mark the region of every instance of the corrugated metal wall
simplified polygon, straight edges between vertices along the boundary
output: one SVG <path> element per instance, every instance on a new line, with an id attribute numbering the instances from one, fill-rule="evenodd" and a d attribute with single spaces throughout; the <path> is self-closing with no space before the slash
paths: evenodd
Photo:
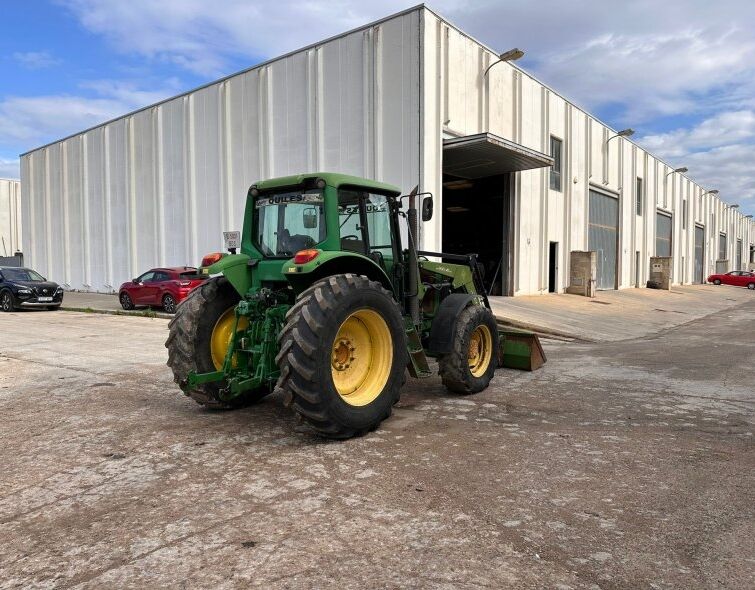
<path id="1" fill-rule="evenodd" d="M 22 250 L 21 194 L 20 182 L 16 180 L 0 179 L 0 256 L 11 256 L 17 251 Z"/>
<path id="2" fill-rule="evenodd" d="M 637 275 L 643 285 L 649 277 L 649 257 L 655 254 L 656 208 L 661 206 L 674 214 L 673 276 L 692 278 L 694 261 L 694 222 L 708 224 L 712 212 L 719 228 L 742 216 L 725 206 L 702 187 L 681 174 L 668 174 L 673 168 L 625 138 L 610 138 L 616 133 L 584 111 L 512 64 L 497 63 L 484 78 L 481 73 L 495 60 L 497 54 L 427 8 L 423 12 L 423 134 L 422 189 L 441 194 L 441 137 L 474 134 L 487 131 L 547 154 L 551 135 L 563 140 L 564 151 L 562 192 L 549 189 L 547 169 L 516 173 L 515 267 L 515 294 L 534 294 L 548 292 L 548 243 L 559 242 L 559 291 L 564 289 L 569 276 L 569 251 L 588 249 L 590 193 L 594 188 L 619 194 L 618 221 L 620 242 L 617 252 L 618 287 L 634 287 Z M 431 249 L 441 245 L 442 206 L 437 206 L 436 216 L 425 230 L 425 246 Z M 705 248 L 705 266 L 712 271 L 715 263 L 715 228 L 709 228 L 707 236 L 709 247 Z M 641 177 L 644 191 L 641 215 L 636 213 L 636 180 Z M 690 218 L 684 230 L 681 226 L 681 202 L 687 199 Z M 752 224 L 742 224 L 743 242 L 755 238 Z M 636 268 L 636 252 L 640 252 L 640 266 Z M 734 245 L 729 245 L 732 261 Z"/>
<path id="3" fill-rule="evenodd" d="M 202 255 L 222 248 L 222 230 L 241 229 L 246 191 L 253 181 L 295 173 L 322 170 L 344 172 L 392 183 L 408 190 L 418 182 L 420 153 L 419 88 L 420 11 L 414 10 L 290 55 L 22 156 L 24 218 L 31 220 L 23 240 L 29 263 L 51 278 L 73 289 L 107 291 L 152 266 L 197 264 Z"/>

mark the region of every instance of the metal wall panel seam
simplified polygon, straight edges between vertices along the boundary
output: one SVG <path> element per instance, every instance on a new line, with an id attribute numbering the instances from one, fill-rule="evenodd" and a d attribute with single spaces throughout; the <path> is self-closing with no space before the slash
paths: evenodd
<path id="1" fill-rule="evenodd" d="M 220 199 L 223 214 L 221 218 L 225 226 L 220 228 L 221 231 L 226 230 L 231 231 L 236 230 L 233 217 L 232 195 L 233 191 L 232 181 L 233 177 L 233 164 L 230 155 L 229 144 L 231 140 L 230 109 L 230 94 L 229 81 L 225 80 L 220 86 L 221 96 L 219 103 L 219 131 L 218 138 L 221 161 L 221 166 L 225 173 L 220 177 L 221 189 Z"/>
<path id="2" fill-rule="evenodd" d="M 188 125 L 185 143 L 186 151 L 186 170 L 188 170 L 189 186 L 188 196 L 189 202 L 189 208 L 188 215 L 190 254 L 193 261 L 199 261 L 199 256 L 197 234 L 198 227 L 197 216 L 197 188 L 196 167 L 194 163 L 196 147 L 195 102 L 195 95 L 189 95 L 187 98 L 186 109 Z"/>
<path id="3" fill-rule="evenodd" d="M 316 168 L 321 169 L 325 167 L 325 141 L 324 137 L 325 105 L 325 99 L 324 95 L 325 89 L 323 69 L 323 47 L 318 47 L 315 51 L 315 64 L 316 104 L 315 139 L 317 150 Z"/>
<path id="4" fill-rule="evenodd" d="M 574 140 L 573 131 L 572 108 L 569 103 L 564 103 L 564 123 L 565 135 L 564 142 L 567 147 L 567 157 L 563 159 L 566 168 L 565 181 L 563 185 L 564 195 L 562 210 L 562 243 L 558 253 L 559 257 L 558 268 L 563 269 L 558 275 L 557 293 L 566 287 L 565 277 L 570 276 L 570 256 L 565 255 L 572 250 L 571 239 L 571 216 L 573 184 L 572 179 L 572 171 L 574 167 L 573 159 L 577 150 L 573 148 Z"/>
<path id="5" fill-rule="evenodd" d="M 307 150 L 307 161 L 309 170 L 313 171 L 318 170 L 317 163 L 317 146 L 316 142 L 317 110 L 318 99 L 317 94 L 317 86 L 315 69 L 316 65 L 316 50 L 308 50 L 306 53 L 306 64 L 305 68 L 307 93 L 306 94 L 307 126 L 306 130 Z"/>
<path id="6" fill-rule="evenodd" d="M 550 205 L 549 178 L 549 168 L 542 168 L 537 171 L 540 188 L 540 205 L 539 226 L 540 240 L 536 241 L 539 261 L 538 270 L 538 290 L 542 292 L 547 289 L 547 272 L 548 256 L 549 226 L 548 222 Z M 540 137 L 541 147 L 540 152 L 545 153 L 550 151 L 544 147 L 549 144 L 550 132 L 550 101 L 549 92 L 545 87 L 541 87 L 540 98 L 540 108 L 541 130 Z M 561 159 L 563 166 L 563 152 Z"/>
<path id="7" fill-rule="evenodd" d="M 89 195 L 90 191 L 89 186 L 89 175 L 88 152 L 89 138 L 86 134 L 82 136 L 80 144 L 81 148 L 81 173 L 82 177 L 81 188 L 83 216 L 84 227 L 83 228 L 83 250 L 84 258 L 83 281 L 83 286 L 88 289 L 92 288 L 91 247 L 92 247 L 90 210 Z"/>
<path id="8" fill-rule="evenodd" d="M 375 27 L 375 96 L 374 100 L 375 110 L 375 179 L 381 181 L 384 179 L 383 160 L 383 139 L 384 131 L 383 127 L 384 123 L 383 102 L 383 58 L 382 54 L 383 46 L 383 33 L 381 27 Z"/>
<path id="9" fill-rule="evenodd" d="M 50 197 L 51 191 L 50 182 L 51 178 L 50 171 L 50 162 L 49 147 L 45 151 L 45 172 L 46 176 L 45 181 L 44 210 L 43 216 L 46 229 L 45 242 L 45 274 L 50 277 L 51 274 L 52 230 L 52 226 Z"/>
<path id="10" fill-rule="evenodd" d="M 165 172 L 164 151 L 164 136 L 163 121 L 164 117 L 162 108 L 157 108 L 155 112 L 154 129 L 156 152 L 154 156 L 156 163 L 154 169 L 154 180 L 158 202 L 157 205 L 157 211 L 158 219 L 156 225 L 156 240 L 159 256 L 159 263 L 165 266 L 167 262 L 166 238 L 170 230 L 166 227 L 165 218 L 165 189 L 164 176 Z"/>
<path id="11" fill-rule="evenodd" d="M 134 119 L 130 117 L 125 120 L 126 128 L 126 156 L 125 160 L 126 170 L 126 182 L 128 223 L 127 228 L 128 250 L 128 256 L 127 265 L 130 275 L 135 276 L 139 273 L 136 267 L 137 255 L 136 216 L 136 206 L 135 202 L 136 198 L 135 175 L 135 150 L 133 132 L 134 134 Z"/>
<path id="12" fill-rule="evenodd" d="M 106 126 L 103 131 L 104 153 L 105 200 L 105 217 L 104 236 L 106 255 L 106 276 L 104 286 L 114 289 L 113 284 L 112 230 L 112 219 L 111 202 L 112 198 L 111 183 L 110 156 L 110 127 Z"/>

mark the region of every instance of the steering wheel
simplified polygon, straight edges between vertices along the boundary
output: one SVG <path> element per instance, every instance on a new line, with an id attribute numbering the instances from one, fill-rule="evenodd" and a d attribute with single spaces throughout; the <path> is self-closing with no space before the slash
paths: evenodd
<path id="1" fill-rule="evenodd" d="M 360 240 L 359 236 L 352 234 L 348 235 L 346 235 L 341 237 L 342 240 L 347 240 L 358 241 Z"/>

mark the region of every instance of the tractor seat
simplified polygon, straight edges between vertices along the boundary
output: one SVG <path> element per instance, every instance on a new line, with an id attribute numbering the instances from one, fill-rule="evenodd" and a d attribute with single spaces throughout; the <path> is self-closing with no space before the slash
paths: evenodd
<path id="1" fill-rule="evenodd" d="M 293 253 L 315 246 L 316 242 L 311 236 L 300 234 L 291 235 L 287 229 L 283 229 L 279 237 L 279 251 L 285 251 Z"/>
<path id="2" fill-rule="evenodd" d="M 363 241 L 359 240 L 345 239 L 341 239 L 341 250 L 364 254 L 365 249 Z"/>

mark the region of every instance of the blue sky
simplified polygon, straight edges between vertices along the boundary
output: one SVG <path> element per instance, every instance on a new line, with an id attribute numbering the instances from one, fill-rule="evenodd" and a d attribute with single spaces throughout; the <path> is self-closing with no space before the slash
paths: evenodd
<path id="1" fill-rule="evenodd" d="M 748 0 L 720 0 L 714 3 L 695 0 L 635 0 L 631 3 L 605 0 L 535 0 L 528 2 L 501 0 L 440 0 L 429 5 L 491 47 L 502 50 L 517 46 L 527 51 L 520 65 L 615 128 L 634 127 L 635 140 L 674 165 L 690 167 L 690 176 L 708 187 L 720 189 L 723 200 L 740 203 L 744 211 L 755 214 L 755 3 Z M 0 177 L 17 177 L 19 153 L 275 56 L 411 6 L 394 0 L 380 2 L 297 0 L 1 0 L 4 27 L 0 40 Z"/>

